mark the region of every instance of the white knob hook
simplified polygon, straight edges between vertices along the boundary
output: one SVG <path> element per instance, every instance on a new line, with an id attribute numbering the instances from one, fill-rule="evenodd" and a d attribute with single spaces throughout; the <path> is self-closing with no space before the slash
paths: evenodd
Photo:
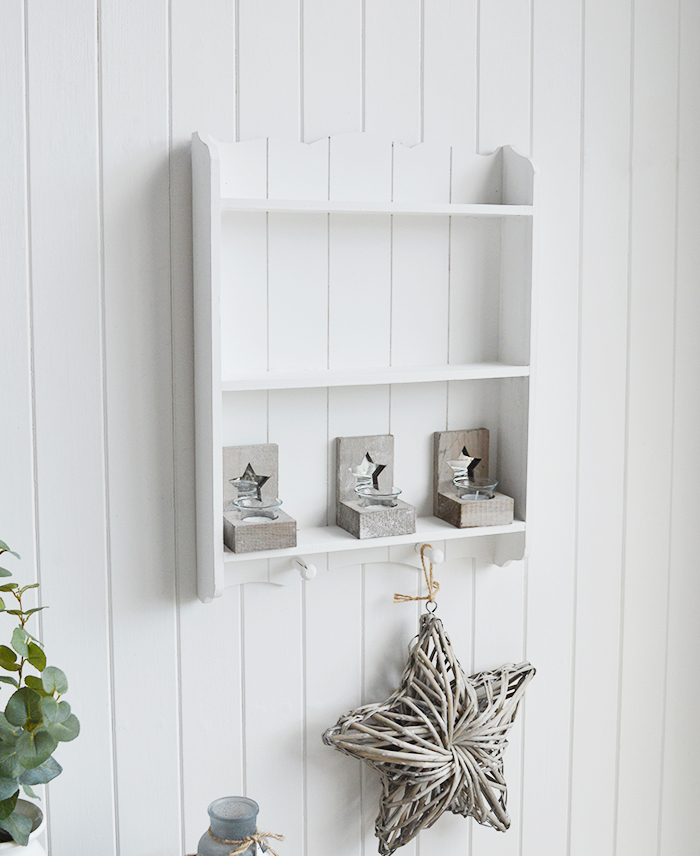
<path id="1" fill-rule="evenodd" d="M 426 547 L 423 554 L 426 559 L 434 565 L 441 564 L 445 560 L 444 552 L 438 548 L 434 548 L 423 544 L 416 544 L 414 548 L 416 553 L 421 554 L 422 547 Z"/>
<path id="2" fill-rule="evenodd" d="M 316 577 L 317 573 L 317 569 L 315 565 L 308 563 L 303 559 L 297 557 L 292 560 L 292 564 L 295 569 L 299 571 L 301 578 L 308 581 Z"/>

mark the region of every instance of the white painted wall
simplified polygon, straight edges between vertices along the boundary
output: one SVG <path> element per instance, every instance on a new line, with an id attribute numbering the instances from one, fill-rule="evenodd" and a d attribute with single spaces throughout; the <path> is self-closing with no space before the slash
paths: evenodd
<path id="1" fill-rule="evenodd" d="M 484 668 L 526 656 L 539 668 L 506 757 L 513 828 L 504 836 L 449 815 L 404 850 L 407 856 L 658 856 L 700 854 L 697 656 L 700 445 L 696 441 L 700 371 L 698 303 L 700 9 L 694 0 L 214 0 L 3 1 L 0 5 L 0 253 L 2 268 L 0 536 L 23 554 L 22 574 L 42 582 L 44 636 L 51 660 L 66 669 L 84 734 L 59 752 L 66 771 L 49 789 L 51 856 L 166 856 L 194 851 L 211 798 L 242 791 L 261 802 L 261 825 L 288 836 L 281 853 L 344 856 L 374 851 L 375 779 L 349 760 L 320 745 L 319 732 L 361 699 L 380 700 L 394 685 L 416 622 L 411 607 L 393 607 L 390 595 L 418 582 L 407 569 L 347 570 L 284 589 L 252 585 L 205 606 L 195 599 L 193 527 L 192 310 L 189 138 L 196 129 L 226 141 L 279 134 L 305 140 L 356 129 L 377 132 L 404 142 L 441 141 L 485 151 L 513 142 L 541 166 L 540 284 L 535 495 L 528 511 L 534 544 L 529 562 L 502 570 L 469 560 L 440 570 L 452 598 L 440 609 L 465 667 Z"/>

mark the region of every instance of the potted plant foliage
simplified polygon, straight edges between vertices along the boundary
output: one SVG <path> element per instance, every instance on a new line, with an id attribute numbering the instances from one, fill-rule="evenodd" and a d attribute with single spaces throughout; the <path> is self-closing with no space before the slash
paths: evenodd
<path id="1" fill-rule="evenodd" d="M 62 772 L 62 768 L 52 756 L 59 743 L 72 740 L 79 735 L 79 723 L 63 696 L 68 687 L 65 674 L 58 668 L 48 665 L 42 643 L 27 630 L 27 624 L 33 615 L 46 607 L 25 609 L 22 600 L 27 591 L 38 587 L 38 582 L 21 588 L 15 582 L 0 583 L 0 610 L 17 620 L 8 645 L 0 645 L 0 669 L 8 674 L 0 674 L 0 681 L 14 689 L 0 715 L 0 841 L 16 843 L 9 845 L 11 851 L 15 845 L 27 846 L 31 832 L 35 832 L 42 818 L 40 810 L 32 803 L 19 798 L 20 790 L 31 799 L 39 799 L 32 786 L 48 783 Z M 4 542 L 0 541 L 0 555 L 7 553 L 19 558 Z M 0 567 L 0 577 L 11 577 L 11 571 Z M 0 852 L 7 852 L 8 844 L 0 844 Z"/>

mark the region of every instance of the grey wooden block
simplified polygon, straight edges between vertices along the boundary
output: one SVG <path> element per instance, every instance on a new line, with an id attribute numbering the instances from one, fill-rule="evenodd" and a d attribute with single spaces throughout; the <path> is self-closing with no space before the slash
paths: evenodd
<path id="1" fill-rule="evenodd" d="M 482 526 L 505 525 L 512 523 L 514 516 L 514 499 L 496 491 L 492 499 L 480 500 L 463 500 L 450 490 L 438 492 L 436 516 L 448 522 L 458 528 L 468 528 Z"/>
<path id="2" fill-rule="evenodd" d="M 392 507 L 361 508 L 359 501 L 351 500 L 338 502 L 337 515 L 337 525 L 349 532 L 359 539 L 373 538 L 415 533 L 416 524 L 416 512 L 414 507 L 398 499 L 397 505 Z"/>
<path id="3" fill-rule="evenodd" d="M 368 453 L 373 463 L 384 466 L 377 479 L 377 488 L 388 491 L 393 487 L 394 469 L 394 439 L 391 434 L 350 437 L 337 437 L 336 442 L 336 524 L 360 539 L 415 533 L 416 510 L 408 503 L 398 500 L 396 506 L 363 508 L 354 490 L 356 482 L 350 470 L 360 465 Z"/>
<path id="4" fill-rule="evenodd" d="M 349 470 L 361 464 L 366 454 L 369 454 L 373 462 L 384 467 L 378 478 L 378 485 L 380 489 L 389 489 L 393 486 L 394 468 L 394 439 L 392 434 L 336 438 L 336 504 L 342 501 L 355 499 L 356 495 L 354 491 L 355 480 Z"/>
<path id="5" fill-rule="evenodd" d="M 250 464 L 257 475 L 268 477 L 261 489 L 261 496 L 263 500 L 269 501 L 278 498 L 278 444 L 258 444 L 227 447 L 223 447 L 223 511 L 228 512 L 234 510 L 233 502 L 238 496 L 238 490 L 230 483 L 231 479 L 239 478 Z"/>
<path id="6" fill-rule="evenodd" d="M 234 553 L 245 553 L 296 546 L 297 534 L 296 521 L 280 509 L 277 519 L 263 522 L 251 522 L 250 518 L 240 519 L 237 512 L 224 512 L 224 545 Z"/>
<path id="7" fill-rule="evenodd" d="M 448 494 L 453 493 L 452 481 L 454 474 L 447 461 L 457 459 L 465 446 L 470 456 L 480 458 L 480 462 L 474 470 L 473 474 L 477 477 L 487 477 L 489 473 L 489 430 L 484 428 L 467 430 L 434 432 L 433 482 L 433 512 L 435 516 L 441 517 L 438 508 L 438 496 L 440 492 Z"/>

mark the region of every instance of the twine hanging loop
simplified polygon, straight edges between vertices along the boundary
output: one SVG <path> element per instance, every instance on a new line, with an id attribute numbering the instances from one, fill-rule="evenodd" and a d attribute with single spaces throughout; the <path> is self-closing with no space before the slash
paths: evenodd
<path id="1" fill-rule="evenodd" d="M 221 839 L 215 836 L 209 828 L 208 832 L 210 837 L 217 842 L 236 846 L 227 856 L 241 856 L 254 844 L 264 845 L 265 849 L 274 856 L 279 856 L 266 839 L 273 839 L 279 841 L 284 841 L 284 836 L 267 832 L 260 833 L 256 830 L 254 834 L 245 837 L 239 840 L 233 840 Z"/>
<path id="2" fill-rule="evenodd" d="M 426 568 L 425 549 L 432 549 L 432 545 L 428 544 L 422 544 L 420 552 L 421 562 L 428 591 L 428 595 L 415 597 L 396 593 L 394 595 L 394 602 L 396 603 L 427 600 L 426 608 L 433 613 L 437 607 L 435 597 L 440 588 L 439 583 L 434 579 L 433 570 L 433 563 L 428 560 L 429 568 Z M 429 608 L 432 603 L 432 609 Z"/>

